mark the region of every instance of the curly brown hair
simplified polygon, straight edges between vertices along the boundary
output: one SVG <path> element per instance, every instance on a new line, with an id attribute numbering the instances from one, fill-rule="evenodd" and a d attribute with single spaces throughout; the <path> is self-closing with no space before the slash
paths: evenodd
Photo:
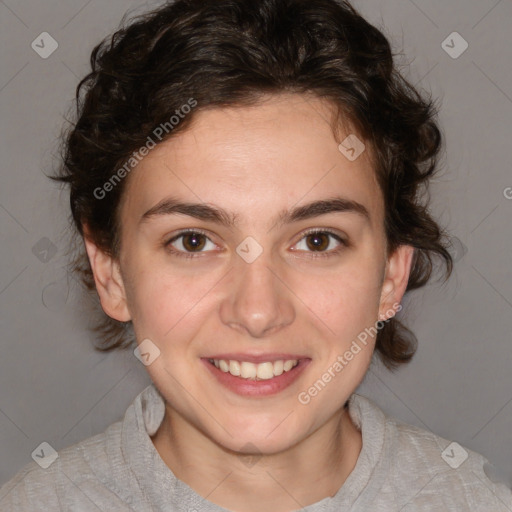
<path id="1" fill-rule="evenodd" d="M 257 104 L 264 95 L 286 92 L 309 93 L 332 102 L 339 123 L 343 113 L 372 150 L 374 168 L 385 201 L 385 227 L 390 255 L 399 245 L 408 244 L 415 248 L 407 291 L 424 286 L 431 278 L 436 257 L 444 264 L 446 280 L 452 272 L 453 263 L 443 231 L 431 216 L 428 209 L 428 183 L 436 170 L 443 138 L 436 122 L 437 108 L 431 98 L 417 91 L 398 70 L 389 42 L 382 32 L 370 24 L 345 0 L 176 0 L 126 22 L 126 15 L 117 31 L 94 47 L 90 59 L 92 71 L 81 80 L 76 89 L 76 120 L 62 136 L 62 164 L 53 179 L 69 185 L 72 220 L 77 249 L 70 265 L 90 292 L 95 289 L 93 274 L 82 241 L 86 224 L 90 239 L 106 253 L 118 259 L 120 247 L 119 205 L 127 179 L 122 181 L 110 190 L 107 200 L 98 199 L 95 194 L 148 138 L 157 125 L 167 122 L 192 96 L 199 105 L 161 140 L 165 140 L 186 129 L 200 109 Z M 387 320 L 377 336 L 376 349 L 387 368 L 392 368 L 411 359 L 416 349 L 416 336 L 396 317 Z M 126 325 L 107 316 L 96 301 L 101 316 L 93 329 L 102 336 L 95 348 L 102 351 L 131 347 L 134 341 Z"/>

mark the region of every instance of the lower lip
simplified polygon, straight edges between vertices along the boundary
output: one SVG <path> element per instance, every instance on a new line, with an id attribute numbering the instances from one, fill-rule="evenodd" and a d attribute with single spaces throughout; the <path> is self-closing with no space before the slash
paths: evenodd
<path id="1" fill-rule="evenodd" d="M 211 363 L 206 359 L 201 359 L 207 368 L 218 381 L 227 388 L 236 393 L 243 396 L 268 396 L 276 394 L 282 391 L 295 382 L 310 362 L 310 359 L 301 360 L 293 369 L 273 378 L 264 380 L 258 380 L 246 379 L 234 376 L 228 372 L 224 372 Z"/>

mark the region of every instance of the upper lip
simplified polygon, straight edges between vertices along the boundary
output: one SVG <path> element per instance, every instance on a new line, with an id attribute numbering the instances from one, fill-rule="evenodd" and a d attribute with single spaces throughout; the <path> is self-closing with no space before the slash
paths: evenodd
<path id="1" fill-rule="evenodd" d="M 232 360 L 252 363 L 257 364 L 265 362 L 273 362 L 281 360 L 294 360 L 311 359 L 306 356 L 294 354 L 284 353 L 251 354 L 245 353 L 224 353 L 205 357 L 205 359 L 225 360 L 227 361 Z"/>

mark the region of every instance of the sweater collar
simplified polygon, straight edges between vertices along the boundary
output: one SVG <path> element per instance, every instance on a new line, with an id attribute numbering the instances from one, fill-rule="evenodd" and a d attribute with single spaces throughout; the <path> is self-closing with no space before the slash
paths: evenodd
<path id="1" fill-rule="evenodd" d="M 230 512 L 225 509 L 203 498 L 184 482 L 178 479 L 164 462 L 150 439 L 157 431 L 165 415 L 165 400 L 153 383 L 139 394 L 126 412 L 122 427 L 122 450 L 139 484 L 141 491 L 154 512 L 174 511 L 185 512 L 200 507 L 201 512 Z M 325 512 L 333 510 L 348 509 L 354 506 L 363 494 L 365 501 L 377 492 L 387 471 L 376 471 L 377 466 L 385 464 L 387 449 L 385 445 L 386 418 L 383 412 L 369 400 L 361 395 L 353 394 L 349 401 L 349 413 L 354 423 L 362 433 L 362 449 L 353 470 L 343 485 L 333 497 L 327 497 L 302 509 L 302 512 Z M 158 507 L 156 503 L 166 503 Z"/>

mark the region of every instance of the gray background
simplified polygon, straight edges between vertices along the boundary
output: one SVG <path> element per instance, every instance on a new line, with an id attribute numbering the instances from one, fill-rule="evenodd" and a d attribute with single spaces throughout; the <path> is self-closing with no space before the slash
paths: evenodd
<path id="1" fill-rule="evenodd" d="M 508 0 L 357 0 L 353 3 L 372 22 L 384 28 L 396 51 L 403 52 L 400 62 L 410 65 L 405 75 L 442 102 L 440 118 L 447 144 L 442 173 L 433 186 L 433 212 L 457 238 L 453 251 L 457 261 L 454 275 L 447 285 L 432 284 L 406 298 L 407 319 L 419 338 L 418 354 L 409 366 L 392 375 L 377 364 L 370 371 L 359 392 L 371 397 L 389 414 L 432 431 L 485 455 L 508 483 L 512 482 L 512 352 L 511 348 L 512 316 L 511 244 L 512 184 L 510 148 L 512 117 L 512 2 Z M 0 315 L 1 339 L 0 378 L 0 485 L 30 461 L 32 451 L 45 440 L 57 450 L 103 431 L 109 424 L 122 418 L 129 403 L 150 382 L 144 367 L 131 352 L 105 354 L 94 352 L 86 326 L 85 301 L 72 277 L 65 276 L 67 196 L 43 175 L 51 172 L 56 160 L 57 140 L 79 79 L 88 71 L 88 59 L 94 44 L 116 28 L 127 9 L 137 8 L 136 13 L 157 6 L 158 2 L 79 0 L 1 0 L 0 5 L 1 47 L 0 106 L 1 124 L 0 251 Z M 443 49 L 442 42 L 455 30 L 470 44 L 467 50 L 455 60 Z M 44 60 L 30 46 L 42 32 L 48 32 L 59 43 L 56 51 Z M 448 42 L 456 51 L 461 44 Z"/>

